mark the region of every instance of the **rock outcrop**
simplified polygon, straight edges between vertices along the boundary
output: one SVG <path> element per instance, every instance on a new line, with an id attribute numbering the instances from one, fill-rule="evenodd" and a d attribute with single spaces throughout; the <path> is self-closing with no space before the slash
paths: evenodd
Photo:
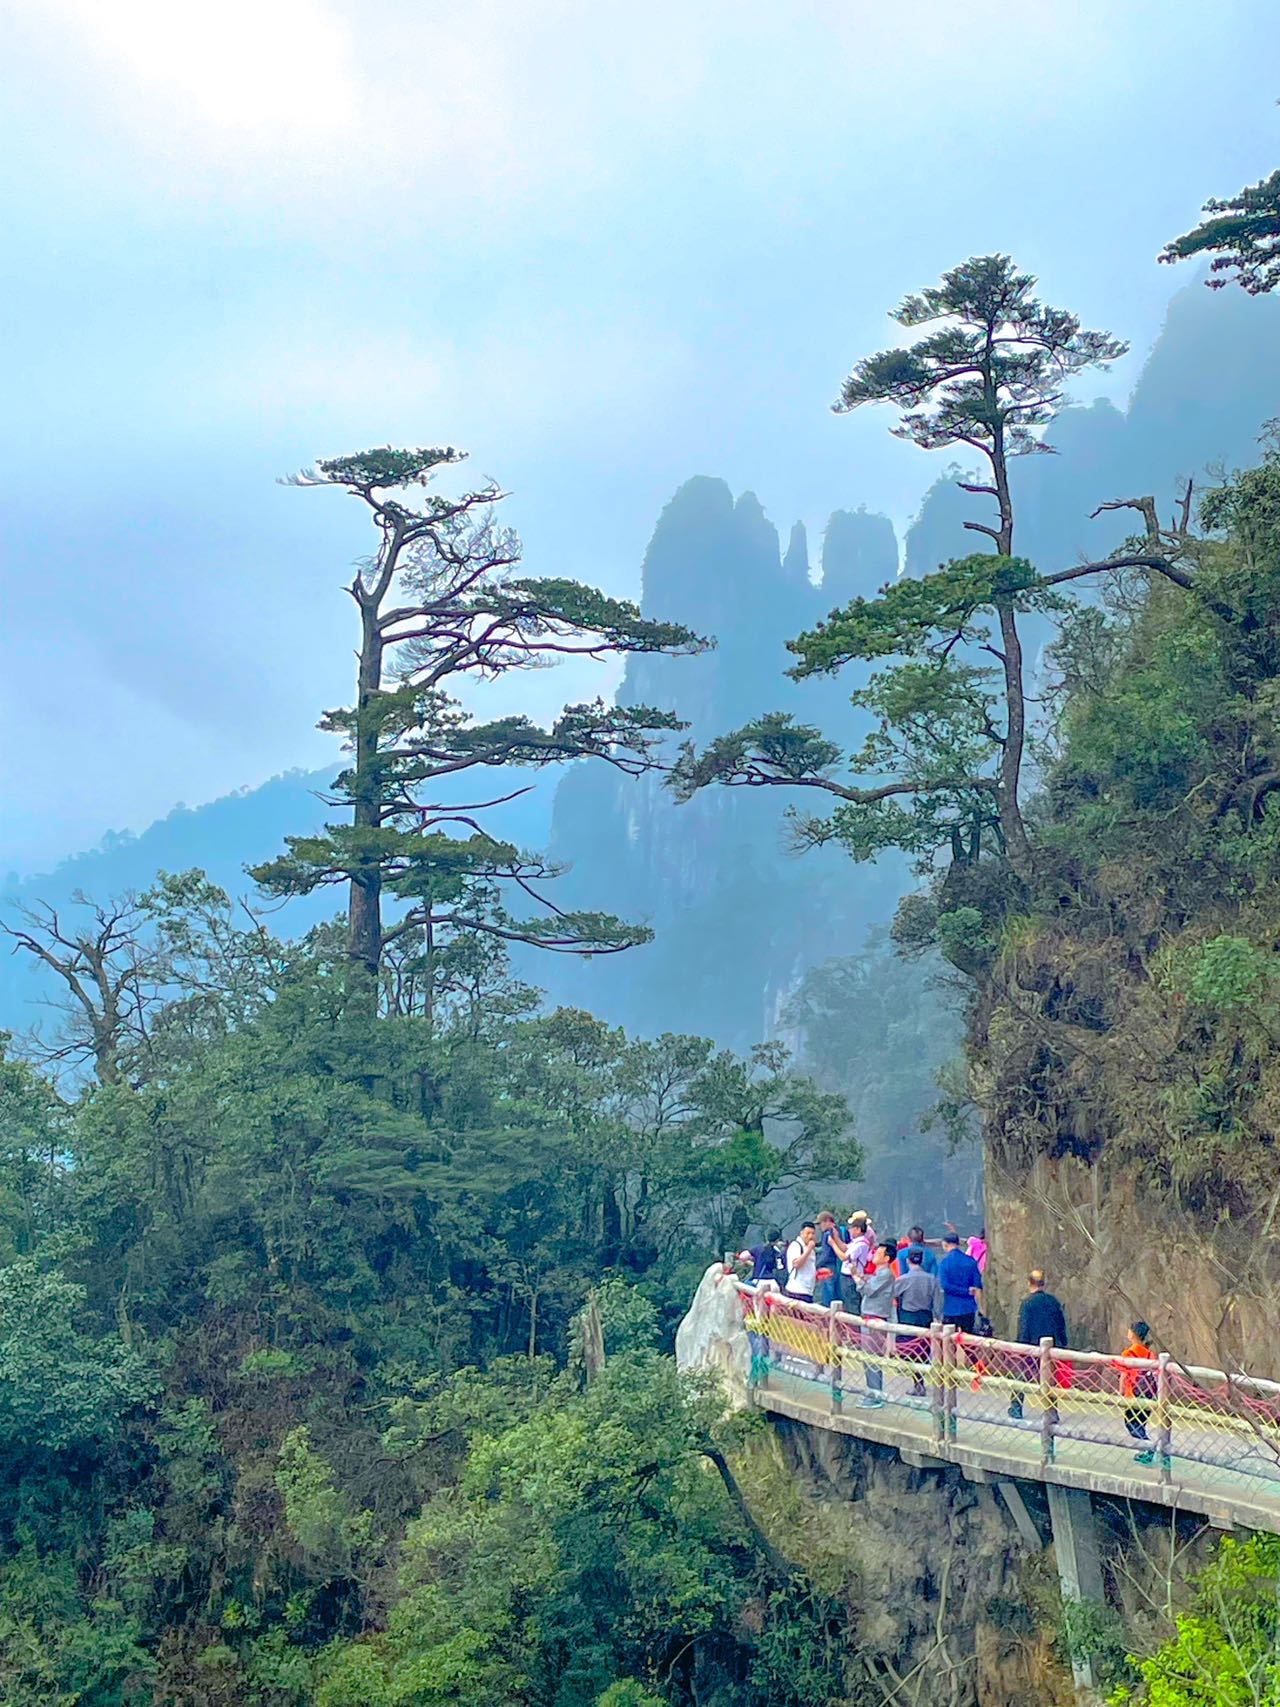
<path id="1" fill-rule="evenodd" d="M 687 1313 L 677 1330 L 675 1346 L 677 1366 L 682 1372 L 713 1371 L 721 1376 L 732 1408 L 745 1408 L 750 1367 L 750 1352 L 735 1275 L 716 1262 L 707 1268 Z"/>

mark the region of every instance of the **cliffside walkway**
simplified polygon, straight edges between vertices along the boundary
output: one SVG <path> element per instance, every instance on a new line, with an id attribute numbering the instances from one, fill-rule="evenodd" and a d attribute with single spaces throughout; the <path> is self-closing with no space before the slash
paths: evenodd
<path id="1" fill-rule="evenodd" d="M 906 1461 L 922 1465 L 953 1463 L 978 1480 L 1034 1479 L 1050 1486 L 1149 1502 L 1204 1516 L 1220 1527 L 1240 1526 L 1280 1533 L 1280 1384 L 1247 1375 L 1181 1365 L 1166 1355 L 1150 1361 L 963 1336 L 951 1328 L 918 1329 L 882 1323 L 786 1298 L 774 1288 L 736 1284 L 751 1353 L 748 1389 L 751 1403 L 766 1411 L 894 1447 Z M 1134 1439 L 1127 1424 L 1146 1430 L 1148 1440 Z M 1152 1454 L 1149 1464 L 1135 1461 L 1140 1451 Z"/>

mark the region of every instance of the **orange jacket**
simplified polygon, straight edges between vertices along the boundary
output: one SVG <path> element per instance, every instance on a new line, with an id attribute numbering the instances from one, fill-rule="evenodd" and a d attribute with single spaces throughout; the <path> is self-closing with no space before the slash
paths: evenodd
<path id="1" fill-rule="evenodd" d="M 1131 1398 L 1136 1394 L 1140 1379 L 1145 1372 L 1121 1365 L 1120 1389 L 1123 1396 Z M 1156 1355 L 1151 1348 L 1132 1336 L 1119 1355 L 1123 1358 L 1137 1358 L 1154 1359 Z"/>

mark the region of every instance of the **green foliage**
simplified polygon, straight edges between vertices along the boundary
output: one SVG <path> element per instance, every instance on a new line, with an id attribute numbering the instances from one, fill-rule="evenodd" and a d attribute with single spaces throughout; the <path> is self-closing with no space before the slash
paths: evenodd
<path id="1" fill-rule="evenodd" d="M 897 434 L 931 450 L 959 443 L 981 444 L 1002 436 L 1011 455 L 1045 449 L 1033 430 L 1047 423 L 1063 398 L 1066 379 L 1090 367 L 1107 365 L 1125 352 L 1126 345 L 1104 333 L 1083 330 L 1077 317 L 1040 303 L 1033 295 L 1035 278 L 1017 272 L 1007 256 L 989 255 L 968 260 L 944 274 L 940 284 L 905 298 L 894 317 L 903 328 L 937 327 L 908 346 L 863 358 L 843 384 L 835 409 L 844 413 L 868 403 L 889 402 L 903 411 Z"/>
<path id="2" fill-rule="evenodd" d="M 617 1275 L 606 1276 L 593 1293 L 599 1310 L 603 1327 L 606 1355 L 655 1348 L 661 1335 L 659 1313 L 651 1301 L 636 1287 Z"/>
<path id="3" fill-rule="evenodd" d="M 456 1699 L 448 1690 L 504 1691 L 533 1707 L 592 1707 L 603 1698 L 613 1703 L 682 1698 L 693 1642 L 718 1651 L 732 1675 L 758 1673 L 735 1697 L 747 1706 L 831 1699 L 840 1685 L 828 1671 L 826 1696 L 800 1692 L 807 1679 L 783 1685 L 761 1641 L 756 1662 L 736 1652 L 734 1614 L 756 1590 L 759 1565 L 720 1480 L 708 1473 L 704 1453 L 713 1445 L 721 1403 L 715 1395 L 680 1382 L 670 1361 L 647 1351 L 613 1357 L 584 1393 L 562 1384 L 526 1419 L 476 1436 L 458 1484 L 430 1499 L 405 1540 L 404 1595 L 382 1636 L 331 1651 L 316 1699 L 330 1707 Z M 781 1601 L 771 1606 L 765 1632 L 788 1621 L 795 1652 L 804 1619 Z M 665 1677 L 675 1696 L 658 1696 L 635 1679 Z"/>
<path id="4" fill-rule="evenodd" d="M 1190 231 L 1170 242 L 1158 257 L 1162 262 L 1174 262 L 1205 254 L 1213 254 L 1208 282 L 1211 288 L 1221 288 L 1233 280 L 1252 295 L 1272 291 L 1280 280 L 1280 170 L 1226 199 L 1209 199 L 1202 210 L 1211 216 Z"/>
<path id="5" fill-rule="evenodd" d="M 0 1565 L 0 1697 L 18 1707 L 130 1707 L 143 1698 L 154 1673 L 154 1660 L 141 1644 L 139 1626 L 117 1606 L 107 1602 L 89 1606 L 79 1594 L 73 1562 L 69 1555 L 41 1557 L 29 1538 Z"/>
<path id="6" fill-rule="evenodd" d="M 1280 1537 L 1256 1534 L 1243 1541 L 1227 1536 L 1220 1544 L 1217 1557 L 1199 1577 L 1192 1606 L 1176 1618 L 1175 1634 L 1150 1657 L 1134 1661 L 1140 1681 L 1133 1687 L 1120 1686 L 1110 1699 L 1118 1707 L 1129 1702 L 1135 1707 L 1276 1707 L 1280 1700 L 1280 1662 L 1277 1645 L 1280 1617 L 1277 1602 L 1277 1576 L 1280 1571 Z"/>
<path id="7" fill-rule="evenodd" d="M 983 638 L 987 630 L 973 626 L 974 617 L 1000 599 L 1009 599 L 1022 609 L 1035 608 L 1052 597 L 1048 589 L 1040 586 L 1033 566 L 1022 558 L 979 553 L 945 563 L 934 573 L 918 577 L 906 576 L 885 585 L 873 599 L 859 597 L 787 645 L 802 660 L 789 672 L 798 679 L 819 672 L 833 672 L 851 661 L 933 654 L 956 639 L 973 640 Z"/>
<path id="8" fill-rule="evenodd" d="M 663 739 L 682 726 L 671 713 L 640 705 L 571 704 L 545 730 L 519 714 L 479 724 L 456 693 L 464 684 L 553 663 L 567 656 L 699 652 L 710 643 L 681 625 L 648 619 L 637 606 L 562 577 L 521 577 L 519 540 L 494 515 L 505 495 L 491 485 L 453 498 L 426 492 L 413 509 L 384 495 L 389 489 L 428 485 L 439 470 L 462 460 L 454 449 L 381 449 L 324 461 L 294 484 L 341 486 L 368 506 L 380 544 L 349 588 L 361 615 L 354 704 L 326 712 L 320 727 L 343 737 L 352 763 L 335 782 L 333 803 L 350 814 L 318 835 L 286 838 L 285 852 L 252 868 L 257 882 L 282 898 L 341 884 L 349 894 L 348 956 L 364 972 L 366 1012 L 374 1006 L 389 947 L 410 938 L 417 962 L 413 984 L 427 1018 L 434 1019 L 449 978 L 447 963 L 461 940 L 479 935 L 567 953 L 611 953 L 647 941 L 649 932 L 598 912 L 566 913 L 543 892 L 557 868 L 486 833 L 483 822 L 499 791 L 476 780 L 479 797 L 462 806 L 444 806 L 466 773 L 601 758 L 633 776 L 660 764 Z"/>
<path id="9" fill-rule="evenodd" d="M 672 1707 L 691 1701 L 683 1643 L 745 1679 L 753 1645 L 736 1621 L 768 1571 L 711 1462 L 720 1404 L 679 1382 L 660 1346 L 708 1250 L 736 1241 L 776 1185 L 818 1178 L 859 1159 L 843 1097 L 797 1074 L 777 1044 L 737 1057 L 693 1036 L 635 1042 L 582 1013 L 538 1014 L 490 938 L 460 937 L 448 966 L 456 995 L 429 1017 L 395 989 L 417 976 L 410 949 L 389 967 L 386 1012 L 369 1013 L 331 931 L 282 945 L 195 872 L 165 877 L 135 906 L 147 953 L 145 1048 L 120 1047 L 127 1071 L 64 1102 L 29 1063 L 0 1058 L 0 1197 L 8 1246 L 0 1270 L 0 1586 L 0 1678 L 17 1700 L 192 1707 L 313 1707 L 313 1703 L 454 1701 L 463 1689 L 534 1702 L 590 1704 L 627 1678 Z M 595 1297 L 609 1361 L 587 1395 L 564 1366 L 573 1317 Z"/>
<path id="10" fill-rule="evenodd" d="M 649 1690 L 633 1679 L 624 1679 L 611 1684 L 597 1699 L 596 1707 L 666 1707 L 665 1699 Z"/>
<path id="11" fill-rule="evenodd" d="M 682 798 L 709 784 L 817 789 L 839 803 L 829 815 L 798 819 L 801 845 L 838 841 L 859 861 L 895 848 L 911 855 L 924 876 L 944 853 L 957 868 L 995 859 L 1026 885 L 1035 875 L 1020 793 L 1029 713 L 1018 619 L 1030 611 L 1061 613 L 1070 570 L 1045 577 L 1015 553 L 1010 458 L 1052 449 L 1040 433 L 1063 402 L 1069 377 L 1120 357 L 1127 346 L 1103 333 L 1084 330 L 1076 317 L 1034 297 L 1035 278 L 1017 272 L 1006 255 L 972 258 L 946 273 L 940 283 L 904 300 L 895 317 L 905 329 L 933 328 L 909 345 L 861 360 L 842 386 L 837 413 L 884 401 L 901 411 L 895 433 L 928 450 L 963 446 L 986 459 L 990 473 L 960 479 L 961 488 L 996 505 L 991 520 L 964 524 L 990 539 L 995 550 L 954 559 L 930 575 L 895 579 L 871 599 L 859 597 L 789 644 L 800 660 L 790 673 L 797 678 L 897 658 L 854 692 L 853 704 L 873 718 L 872 733 L 847 762 L 855 780 L 846 784 L 834 775 L 839 758 L 818 732 L 772 715 L 720 739 L 700 756 L 686 748 L 671 780 Z"/>
<path id="12" fill-rule="evenodd" d="M 66 1208 L 66 1182 L 62 1146 L 65 1141 L 66 1111 L 51 1085 L 38 1074 L 28 1062 L 10 1057 L 7 1034 L 0 1033 L 0 1260 L 31 1254 L 58 1227 Z"/>
<path id="13" fill-rule="evenodd" d="M 1173 958 L 1166 969 L 1166 984 L 1196 1003 L 1226 1014 L 1245 1007 L 1262 1005 L 1274 985 L 1279 971 L 1274 958 L 1246 938 L 1225 933 Z"/>
<path id="14" fill-rule="evenodd" d="M 285 1517 L 290 1531 L 306 1558 L 330 1569 L 353 1570 L 373 1545 L 372 1516 L 368 1511 L 354 1512 L 335 1484 L 334 1471 L 313 1445 L 310 1429 L 304 1425 L 290 1431 L 281 1445 L 275 1480 L 284 1504 Z"/>
<path id="15" fill-rule="evenodd" d="M 1062 1609 L 1061 1646 L 1068 1664 L 1086 1660 L 1090 1663 L 1099 1687 L 1105 1690 L 1123 1689 L 1135 1676 L 1133 1663 L 1128 1656 L 1124 1621 L 1114 1608 L 1102 1602 L 1088 1599 L 1065 1600 Z"/>
<path id="16" fill-rule="evenodd" d="M 103 1445 L 118 1433 L 128 1412 L 146 1401 L 155 1391 L 155 1382 L 138 1358 L 129 1353 L 114 1334 L 99 1336 L 84 1330 L 86 1291 L 59 1272 L 42 1270 L 34 1259 L 19 1259 L 0 1269 L 0 1445 L 10 1453 L 61 1452 L 73 1447 L 84 1450 Z"/>
<path id="17" fill-rule="evenodd" d="M 1242 1293 L 1273 1286 L 1268 1239 L 1280 1086 L 1275 947 L 1280 926 L 1280 576 L 1280 457 L 1271 445 L 1256 468 L 1234 475 L 1205 496 L 1200 511 L 1210 537 L 1183 536 L 1180 547 L 1190 586 L 1130 580 L 1113 584 L 1103 610 L 1071 616 L 1050 656 L 1057 677 L 1046 701 L 1053 721 L 1039 750 L 1043 781 L 1027 812 L 1034 867 L 1015 892 L 986 859 L 939 873 L 901 931 L 914 944 L 936 943 L 946 914 L 965 916 L 974 935 L 947 953 L 980 981 L 973 1064 L 998 1162 L 1017 1176 L 1036 1156 L 1080 1155 L 1141 1182 L 1208 1226 L 1231 1221 L 1238 1247 L 1221 1253 Z"/>
<path id="18" fill-rule="evenodd" d="M 462 461 L 465 454 L 448 447 L 399 449 L 390 446 L 346 456 L 319 460 L 317 466 L 323 480 L 361 492 L 423 484 L 431 478 L 437 469 Z"/>
<path id="19" fill-rule="evenodd" d="M 971 906 L 964 906 L 937 914 L 936 937 L 939 949 L 945 959 L 963 970 L 971 971 L 988 956 L 994 945 L 987 928 L 987 922 L 980 910 Z"/>

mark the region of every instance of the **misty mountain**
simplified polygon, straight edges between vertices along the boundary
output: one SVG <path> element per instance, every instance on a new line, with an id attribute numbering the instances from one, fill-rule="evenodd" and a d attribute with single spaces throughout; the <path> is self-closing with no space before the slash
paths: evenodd
<path id="1" fill-rule="evenodd" d="M 855 868 L 835 849 L 794 857 L 789 851 L 782 791 L 712 789 L 679 806 L 658 776 L 633 781 L 582 765 L 561 780 L 552 821 L 551 852 L 574 866 L 565 883 L 577 905 L 612 908 L 653 925 L 655 943 L 615 960 L 556 964 L 542 976 L 555 997 L 638 1031 L 691 1030 L 740 1048 L 777 1032 L 786 996 L 809 965 L 846 947 L 860 947 L 869 927 L 889 919 L 904 879 L 897 863 Z M 829 605 L 873 590 L 896 572 L 898 553 L 892 525 L 882 516 L 836 512 L 825 530 L 820 559 L 821 587 L 812 583 L 805 530 L 797 523 L 783 557 L 777 532 L 753 493 L 734 498 L 725 482 L 700 476 L 680 487 L 659 518 L 643 566 L 642 609 L 670 613 L 717 638 L 717 650 L 695 659 L 631 658 L 620 694 L 625 702 L 675 706 L 698 743 L 778 706 L 850 740 L 855 732 L 848 696 L 854 680 L 789 682 L 785 640 L 816 620 Z"/>
<path id="2" fill-rule="evenodd" d="M 0 916 L 9 919 L 39 903 L 65 910 L 79 893 L 100 901 L 147 889 L 159 873 L 200 868 L 232 896 L 255 898 L 255 888 L 244 868 L 281 850 L 286 836 L 314 833 L 337 814 L 324 801 L 335 771 L 291 772 L 193 809 L 181 804 L 140 834 L 109 832 L 96 847 L 62 861 L 48 873 L 20 877 L 12 873 L 0 883 Z M 5 952 L 0 942 L 0 1030 L 25 1030 L 38 1016 L 35 1006 L 60 994 L 56 981 L 26 954 Z M 555 774 L 517 778 L 494 793 L 530 783 L 529 791 L 490 814 L 493 830 L 530 849 L 540 849 L 548 839 Z M 345 895 L 328 889 L 285 903 L 256 901 L 269 911 L 274 930 L 294 937 L 345 906 Z"/>
<path id="3" fill-rule="evenodd" d="M 572 905 L 595 906 L 653 924 L 658 939 L 647 949 L 586 962 L 542 956 L 520 968 L 559 1000 L 581 1005 L 641 1033 L 687 1028 L 739 1048 L 778 1031 L 787 1002 L 807 970 L 830 957 L 860 953 L 868 932 L 885 925 L 910 877 L 901 860 L 857 867 L 836 850 L 791 854 L 782 791 L 711 790 L 680 807 L 656 778 L 632 782 L 603 767 L 579 763 L 504 809 L 500 831 L 529 848 L 544 847 L 570 868 L 558 891 Z M 835 510 L 812 562 L 805 526 L 793 524 L 783 551 L 777 530 L 754 493 L 734 497 L 725 482 L 700 475 L 681 486 L 658 520 L 643 566 L 643 608 L 717 637 L 717 649 L 699 658 L 634 657 L 628 663 L 620 698 L 676 708 L 700 743 L 766 709 L 786 709 L 849 745 L 859 732 L 847 699 L 859 677 L 790 682 L 785 641 L 851 597 L 869 594 L 898 571 L 898 544 L 888 519 L 865 511 Z M 1058 453 L 1017 463 L 1018 551 L 1049 567 L 1108 551 L 1134 527 L 1130 514 L 1089 515 L 1102 499 L 1153 492 L 1167 516 L 1179 479 L 1250 462 L 1280 394 L 1280 302 L 1194 286 L 1176 296 L 1126 409 L 1105 401 L 1064 410 L 1050 434 Z M 116 834 L 44 874 L 0 884 L 0 907 L 66 902 L 77 889 L 98 897 L 145 888 L 159 871 L 201 866 L 233 894 L 249 888 L 243 867 L 323 823 L 326 774 L 297 772 L 195 809 L 180 807 L 139 836 Z M 904 543 L 907 572 L 920 573 L 978 543 L 962 524 L 982 511 L 944 476 L 929 490 Z M 0 956 L 0 1027 L 25 1025 L 24 1004 L 43 992 L 26 963 Z M 281 927 L 300 931 L 339 904 L 327 893 L 284 910 Z"/>

